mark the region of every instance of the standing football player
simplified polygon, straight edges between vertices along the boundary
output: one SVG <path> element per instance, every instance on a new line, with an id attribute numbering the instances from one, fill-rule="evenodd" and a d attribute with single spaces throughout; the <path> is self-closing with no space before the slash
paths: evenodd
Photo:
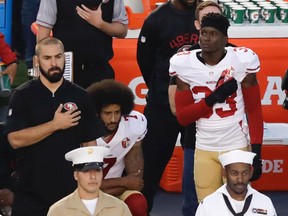
<path id="1" fill-rule="evenodd" d="M 223 184 L 221 173 L 221 165 L 218 159 L 219 154 L 223 152 L 239 149 L 249 151 L 251 145 L 252 151 L 257 154 L 254 159 L 254 173 L 251 180 L 259 178 L 262 172 L 261 155 L 261 146 L 263 139 L 263 124 L 259 85 L 255 74 L 260 70 L 260 63 L 257 55 L 250 49 L 243 47 L 225 47 L 228 40 L 227 32 L 230 24 L 226 17 L 217 13 L 208 13 L 202 20 L 199 38 L 201 49 L 179 53 L 173 56 L 170 61 L 170 76 L 177 76 L 176 107 L 176 116 L 181 125 L 185 126 L 195 121 L 197 129 L 196 138 L 195 163 L 194 172 L 197 196 L 199 201 L 203 200 L 207 196 L 215 191 Z M 249 124 L 250 146 L 247 138 L 248 132 L 245 123 L 245 113 L 247 114 Z"/>

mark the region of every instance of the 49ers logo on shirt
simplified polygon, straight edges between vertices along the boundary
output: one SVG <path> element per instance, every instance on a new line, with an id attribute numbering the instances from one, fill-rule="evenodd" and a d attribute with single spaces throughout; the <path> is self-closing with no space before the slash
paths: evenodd
<path id="1" fill-rule="evenodd" d="M 231 76 L 232 78 L 235 73 L 235 69 L 231 66 L 231 67 L 224 70 L 223 71 L 221 75 L 221 77 L 225 77 L 226 80 L 230 78 Z"/>
<path id="2" fill-rule="evenodd" d="M 181 47 L 177 52 L 177 53 L 186 51 L 190 51 L 188 50 L 193 46 L 191 45 L 185 45 Z"/>
<path id="3" fill-rule="evenodd" d="M 226 81 L 232 77 L 233 77 L 233 76 L 235 73 L 235 71 L 233 67 L 231 65 L 230 69 L 228 68 L 222 71 L 222 73 L 216 85 L 216 86 L 220 86 L 221 85 Z"/>
<path id="4" fill-rule="evenodd" d="M 68 111 L 74 108 L 78 109 L 77 108 L 77 105 L 75 103 L 71 102 L 68 102 L 64 104 L 63 108 Z"/>
<path id="5" fill-rule="evenodd" d="M 123 148 L 126 148 L 130 146 L 131 144 L 131 140 L 127 137 L 125 138 L 121 141 L 121 143 Z"/>

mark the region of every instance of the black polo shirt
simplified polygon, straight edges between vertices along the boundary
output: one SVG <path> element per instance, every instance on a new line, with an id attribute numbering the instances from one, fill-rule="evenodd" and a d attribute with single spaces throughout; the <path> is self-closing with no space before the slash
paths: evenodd
<path id="1" fill-rule="evenodd" d="M 76 186 L 76 182 L 73 177 L 73 170 L 70 162 L 65 161 L 64 155 L 71 150 L 79 147 L 82 142 L 94 140 L 100 136 L 97 124 L 98 120 L 89 95 L 85 90 L 65 80 L 53 95 L 42 83 L 39 79 L 30 81 L 17 88 L 11 98 L 7 120 L 6 134 L 8 133 L 30 127 L 36 126 L 47 122 L 53 119 L 56 110 L 60 104 L 76 104 L 81 113 L 81 118 L 77 126 L 67 129 L 57 131 L 48 137 L 33 145 L 17 149 L 17 157 L 16 170 L 19 177 L 17 192 L 49 207 L 52 204 L 75 190 Z"/>

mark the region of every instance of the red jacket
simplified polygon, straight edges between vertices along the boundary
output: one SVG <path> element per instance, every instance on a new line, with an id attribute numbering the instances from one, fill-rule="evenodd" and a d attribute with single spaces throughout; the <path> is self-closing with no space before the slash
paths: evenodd
<path id="1" fill-rule="evenodd" d="M 5 41 L 4 38 L 5 37 L 1 32 L 0 34 L 0 57 L 2 61 L 6 64 L 8 64 L 16 60 L 17 59 L 16 54 L 15 52 L 12 52 L 11 48 L 9 46 Z"/>

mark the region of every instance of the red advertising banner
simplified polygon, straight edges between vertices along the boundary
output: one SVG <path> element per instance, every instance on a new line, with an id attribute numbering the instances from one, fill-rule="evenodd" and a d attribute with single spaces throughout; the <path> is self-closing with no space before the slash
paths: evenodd
<path id="1" fill-rule="evenodd" d="M 233 38 L 228 41 L 238 46 L 244 46 L 250 48 L 259 55 L 261 63 L 261 69 L 257 76 L 260 84 L 261 95 L 264 118 L 264 122 L 277 122 L 288 123 L 288 110 L 281 108 L 286 94 L 281 90 L 281 81 L 284 74 L 288 68 L 288 38 L 255 38 L 251 39 L 249 38 L 237 39 Z M 115 56 L 111 62 L 116 74 L 116 79 L 128 85 L 133 90 L 135 97 L 136 109 L 142 112 L 146 103 L 145 96 L 148 91 L 140 72 L 136 59 L 137 39 L 135 38 L 114 39 L 113 48 L 114 46 Z"/>

